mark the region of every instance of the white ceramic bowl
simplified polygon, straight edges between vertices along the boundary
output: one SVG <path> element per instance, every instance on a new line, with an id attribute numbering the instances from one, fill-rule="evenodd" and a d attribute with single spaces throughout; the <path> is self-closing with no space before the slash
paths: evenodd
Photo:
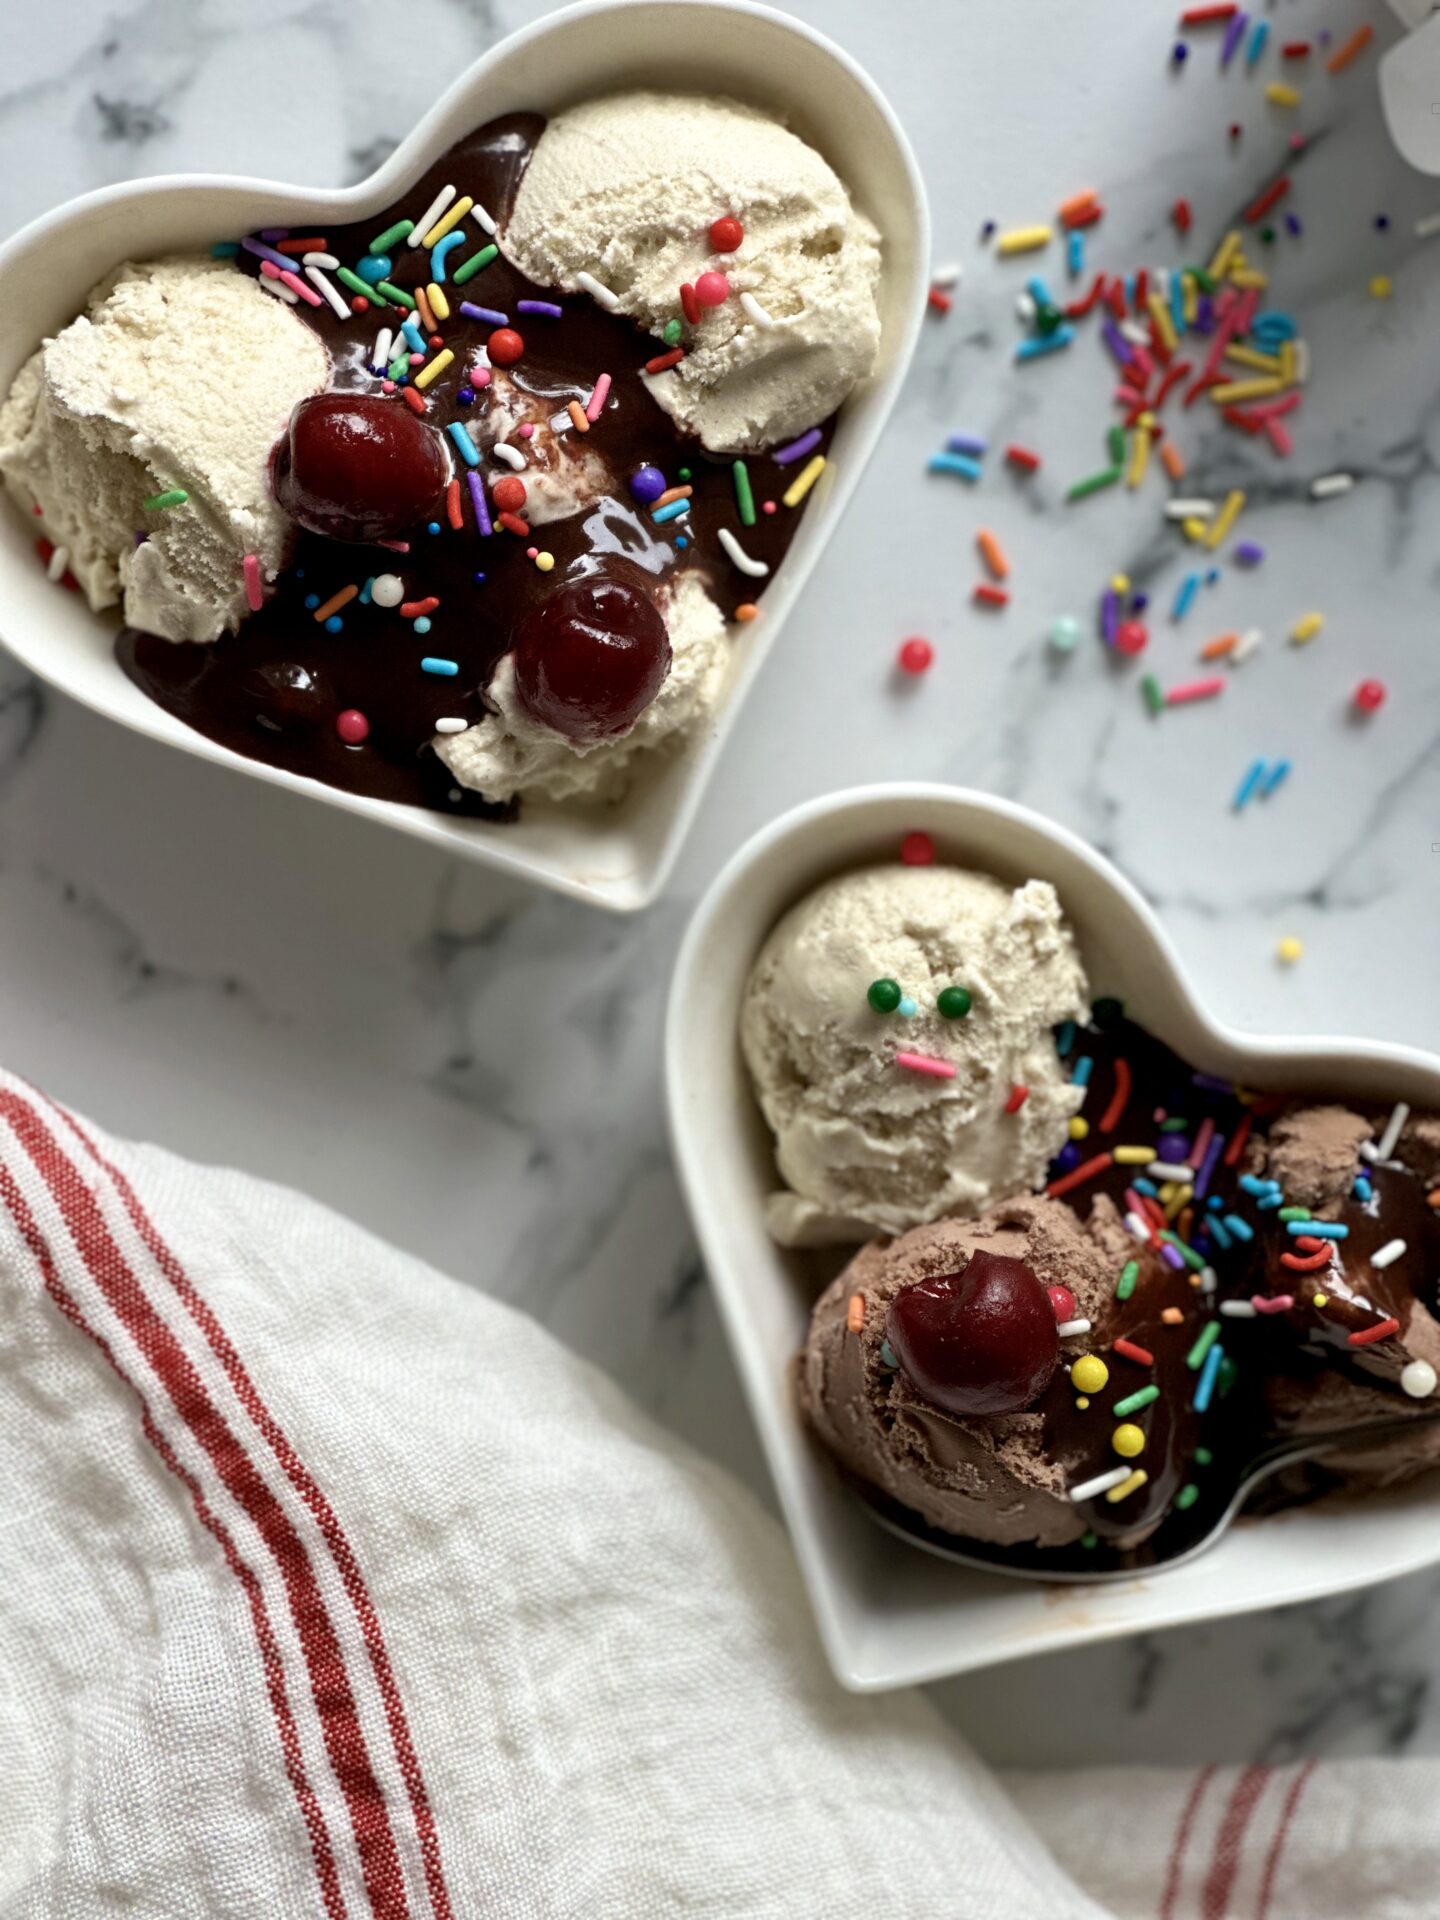
<path id="1" fill-rule="evenodd" d="M 940 858 L 1016 880 L 1050 879 L 1075 930 L 1094 992 L 1121 995 L 1131 1013 L 1199 1068 L 1256 1086 L 1354 1095 L 1440 1107 L 1440 1058 L 1389 1044 L 1250 1037 L 1219 1027 L 1200 1006 L 1167 939 L 1140 896 L 1110 865 L 1067 831 L 1016 805 L 967 790 L 915 784 L 844 791 L 789 813 L 747 843 L 713 884 L 691 923 L 674 975 L 667 1024 L 668 1101 L 675 1153 L 704 1255 L 832 1665 L 843 1684 L 864 1691 L 920 1682 L 1036 1652 L 1313 1598 L 1389 1578 L 1440 1560 L 1440 1491 L 1434 1477 L 1360 1501 L 1319 1505 L 1236 1526 L 1209 1554 L 1176 1569 L 1106 1586 L 1042 1586 L 963 1569 L 884 1533 L 803 1430 L 793 1394 L 792 1362 L 804 1336 L 812 1295 L 794 1258 L 771 1244 L 763 1228 L 762 1199 L 776 1185 L 771 1138 L 752 1096 L 736 1038 L 743 985 L 761 942 L 783 912 L 829 875 L 896 854 L 904 831 L 923 828 L 934 836 Z"/>
<path id="2" fill-rule="evenodd" d="M 442 150 L 495 114 L 526 108 L 551 113 L 577 99 L 637 83 L 727 93 L 778 111 L 829 158 L 885 239 L 881 352 L 876 372 L 845 404 L 826 469 L 784 563 L 762 598 L 762 618 L 735 631 L 729 680 L 711 722 L 646 772 L 622 806 L 595 812 L 528 803 L 513 826 L 458 819 L 332 788 L 231 752 L 169 715 L 128 681 L 112 658 L 114 623 L 92 617 L 81 598 L 52 588 L 35 562 L 32 529 L 11 511 L 0 512 L 0 638 L 30 670 L 79 701 L 153 739 L 411 834 L 418 839 L 611 909 L 635 910 L 655 898 L 681 845 L 727 732 L 878 440 L 913 350 L 928 287 L 928 219 L 923 187 L 906 138 L 877 88 L 844 53 L 802 23 L 746 0 L 587 0 L 506 39 L 460 77 L 385 164 L 358 187 L 328 192 L 225 176 L 176 175 L 115 186 L 78 199 L 32 223 L 0 248 L 0 392 L 36 344 L 71 320 L 95 282 L 123 259 L 192 248 L 264 226 L 361 221 L 396 201 Z"/>

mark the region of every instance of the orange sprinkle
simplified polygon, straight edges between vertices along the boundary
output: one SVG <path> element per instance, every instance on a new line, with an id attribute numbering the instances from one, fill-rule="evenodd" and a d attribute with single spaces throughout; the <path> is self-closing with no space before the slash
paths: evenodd
<path id="1" fill-rule="evenodd" d="M 1010 569 L 1008 560 L 995 535 L 989 529 L 981 528 L 976 535 L 976 542 L 987 567 L 995 579 L 1002 580 L 1008 577 Z"/>
<path id="2" fill-rule="evenodd" d="M 429 614 L 440 604 L 439 597 L 429 596 L 418 600 L 405 602 L 400 605 L 399 612 L 403 618 L 411 619 Z"/>
<path id="3" fill-rule="evenodd" d="M 1171 1306 L 1162 1310 L 1161 1317 L 1163 1323 L 1170 1325 L 1181 1324 L 1184 1316 L 1180 1308 Z"/>
<path id="4" fill-rule="evenodd" d="M 1098 192 L 1094 189 L 1086 189 L 1068 197 L 1058 208 L 1058 215 L 1061 222 L 1068 225 L 1078 217 L 1083 217 L 1098 199 Z"/>
<path id="5" fill-rule="evenodd" d="M 1177 481 L 1184 477 L 1186 470 L 1185 462 L 1173 440 L 1167 438 L 1160 443 L 1159 450 L 1160 458 L 1170 479 Z"/>
<path id="6" fill-rule="evenodd" d="M 460 483 L 458 478 L 452 478 L 447 485 L 446 496 L 447 518 L 452 529 L 459 530 L 463 525 L 460 491 Z"/>
<path id="7" fill-rule="evenodd" d="M 665 489 L 651 504 L 652 512 L 678 499 L 687 498 L 693 496 L 693 486 L 686 484 Z"/>
<path id="8" fill-rule="evenodd" d="M 849 1332 L 858 1334 L 863 1331 L 865 1320 L 865 1296 L 858 1292 L 850 1297 L 847 1308 L 846 1326 Z"/>
<path id="9" fill-rule="evenodd" d="M 427 334 L 435 333 L 436 323 L 424 289 L 417 285 L 413 290 L 413 295 L 422 324 Z"/>
<path id="10" fill-rule="evenodd" d="M 1194 1210 L 1192 1206 L 1186 1206 L 1181 1212 L 1175 1228 L 1180 1238 L 1188 1243 L 1194 1218 Z"/>
<path id="11" fill-rule="evenodd" d="M 310 251 L 322 252 L 327 250 L 326 240 L 324 236 L 314 236 L 306 238 L 287 238 L 277 243 L 277 251 L 289 255 L 300 255 Z"/>
<path id="12" fill-rule="evenodd" d="M 1098 1123 L 1098 1130 L 1102 1133 L 1112 1132 L 1118 1125 L 1130 1096 L 1132 1083 L 1131 1069 L 1125 1059 L 1117 1058 L 1114 1064 L 1115 1084 L 1111 1100 Z"/>
<path id="13" fill-rule="evenodd" d="M 428 410 L 428 404 L 420 393 L 409 385 L 400 389 L 402 399 L 418 414 L 425 414 Z"/>
<path id="14" fill-rule="evenodd" d="M 530 532 L 530 525 L 518 515 L 506 511 L 496 515 L 497 523 L 512 533 L 520 537 L 528 536 Z"/>
<path id="15" fill-rule="evenodd" d="M 584 408 L 578 400 L 572 399 L 568 404 L 567 409 L 572 423 L 578 432 L 588 433 L 591 424 L 585 412 Z"/>
<path id="16" fill-rule="evenodd" d="M 756 618 L 759 611 L 758 604 L 751 602 L 739 604 L 734 610 L 733 617 L 737 622 L 746 622 Z M 1434 1203 L 1440 1206 L 1440 1192 L 1434 1198 Z"/>
<path id="17" fill-rule="evenodd" d="M 1427 1194 L 1427 1205 L 1435 1209 L 1440 1209 L 1440 1188 L 1436 1188 Z"/>
<path id="18" fill-rule="evenodd" d="M 1204 662 L 1224 657 L 1233 651 L 1238 642 L 1238 635 L 1234 632 L 1217 637 L 1202 647 L 1199 657 Z"/>
<path id="19" fill-rule="evenodd" d="M 314 610 L 313 617 L 315 621 L 323 623 L 326 619 L 348 603 L 359 591 L 358 585 L 352 583 L 339 590 Z"/>
<path id="20" fill-rule="evenodd" d="M 1331 55 L 1326 64 L 1328 73 L 1336 74 L 1344 70 L 1366 47 L 1373 37 L 1373 27 L 1367 23 L 1361 26 Z"/>

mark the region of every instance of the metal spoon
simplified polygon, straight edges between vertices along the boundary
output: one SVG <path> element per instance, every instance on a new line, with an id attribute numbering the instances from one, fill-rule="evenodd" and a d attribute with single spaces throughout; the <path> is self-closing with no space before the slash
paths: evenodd
<path id="1" fill-rule="evenodd" d="M 1436 1425 L 1439 1415 L 1426 1418 L 1393 1419 L 1335 1430 L 1278 1443 L 1257 1453 L 1243 1469 L 1228 1501 L 1211 1515 L 1200 1533 L 1189 1537 L 1172 1553 L 1154 1550 L 1150 1540 L 1130 1553 L 1125 1564 L 1112 1566 L 1065 1563 L 1064 1553 L 1079 1554 L 1083 1549 L 1044 1549 L 1026 1546 L 1001 1547 L 975 1541 L 963 1542 L 936 1529 L 871 1487 L 855 1483 L 873 1517 L 886 1531 L 955 1564 L 1011 1578 L 1046 1583 L 1091 1585 L 1135 1579 L 1191 1562 L 1212 1548 L 1225 1534 L 1249 1498 L 1263 1482 L 1286 1469 L 1349 1444 L 1411 1433 L 1419 1426 Z M 1175 1516 L 1169 1516 L 1163 1533 Z"/>

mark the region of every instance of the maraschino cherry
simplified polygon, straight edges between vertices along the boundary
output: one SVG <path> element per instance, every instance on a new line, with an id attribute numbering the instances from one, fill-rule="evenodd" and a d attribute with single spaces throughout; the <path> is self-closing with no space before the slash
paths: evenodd
<path id="1" fill-rule="evenodd" d="M 433 516 L 448 478 L 447 460 L 439 436 L 406 407 L 375 395 L 330 391 L 300 401 L 274 454 L 273 485 L 278 503 L 302 528 L 337 540 L 360 543 L 395 537 Z"/>
<path id="2" fill-rule="evenodd" d="M 649 594 L 639 585 L 612 575 L 593 575 L 564 585 L 541 601 L 525 617 L 513 650 L 517 690 L 529 713 L 578 744 L 590 744 L 626 731 L 655 697 L 669 670 L 672 656 L 667 627 Z"/>
<path id="3" fill-rule="evenodd" d="M 972 1254 L 962 1271 L 914 1282 L 898 1291 L 888 1312 L 886 1330 L 888 1341 L 906 1376 L 924 1398 L 959 1416 L 1013 1413 L 1032 1405 L 1048 1384 L 1058 1362 L 1059 1344 L 1055 1312 L 1043 1284 L 1021 1260 L 980 1250 Z"/>

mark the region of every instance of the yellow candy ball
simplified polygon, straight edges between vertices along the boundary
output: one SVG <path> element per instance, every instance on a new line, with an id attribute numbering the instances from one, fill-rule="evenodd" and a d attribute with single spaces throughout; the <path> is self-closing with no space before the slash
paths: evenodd
<path id="1" fill-rule="evenodd" d="M 1322 1292 L 1313 1295 L 1313 1303 L 1316 1308 L 1323 1308 L 1328 1302 L 1328 1296 Z"/>
<path id="2" fill-rule="evenodd" d="M 1103 1390 L 1109 1380 L 1109 1372 L 1105 1363 L 1096 1356 L 1086 1354 L 1076 1360 L 1071 1369 L 1071 1381 L 1077 1390 L 1086 1394 L 1098 1393 Z"/>
<path id="3" fill-rule="evenodd" d="M 1078 1141 L 1087 1137 L 1090 1130 L 1089 1122 L 1081 1116 L 1077 1115 L 1071 1118 L 1068 1123 L 1069 1138 Z"/>
<path id="4" fill-rule="evenodd" d="M 1303 953 L 1303 946 L 1300 940 L 1292 936 L 1287 936 L 1279 941 L 1277 948 L 1277 955 L 1282 964 L 1288 965 L 1293 964 L 1300 959 Z"/>
<path id="5" fill-rule="evenodd" d="M 1393 284 L 1389 277 L 1382 275 L 1373 276 L 1369 283 L 1369 290 L 1372 297 L 1376 299 L 1384 299 L 1389 298 L 1393 290 Z"/>
<path id="6" fill-rule="evenodd" d="M 1112 1447 L 1122 1457 L 1133 1458 L 1143 1452 L 1146 1442 L 1145 1432 L 1138 1426 L 1131 1423 L 1124 1423 L 1116 1428 L 1112 1436 Z"/>
<path id="7" fill-rule="evenodd" d="M 545 551 L 541 551 L 536 555 L 535 564 L 538 570 L 549 573 L 555 567 L 555 559 L 552 553 Z"/>
<path id="8" fill-rule="evenodd" d="M 1091 1402 L 1088 1396 L 1081 1395 L 1076 1398 L 1075 1405 L 1076 1409 L 1082 1412 L 1089 1409 Z"/>

